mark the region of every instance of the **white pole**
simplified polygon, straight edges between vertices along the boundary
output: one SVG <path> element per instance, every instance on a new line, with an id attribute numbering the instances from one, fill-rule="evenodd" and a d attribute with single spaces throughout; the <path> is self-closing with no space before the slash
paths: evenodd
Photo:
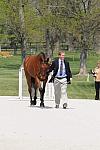
<path id="1" fill-rule="evenodd" d="M 0 46 L 0 53 L 1 51 L 1 44 Z"/>
<path id="2" fill-rule="evenodd" d="M 89 74 L 88 72 L 87 78 L 87 82 L 89 82 Z"/>
<path id="3" fill-rule="evenodd" d="M 54 87 L 53 83 L 49 83 L 47 82 L 45 91 L 44 98 L 46 100 L 54 100 Z M 49 81 L 52 75 L 52 73 L 51 73 L 48 78 L 48 82 Z"/>

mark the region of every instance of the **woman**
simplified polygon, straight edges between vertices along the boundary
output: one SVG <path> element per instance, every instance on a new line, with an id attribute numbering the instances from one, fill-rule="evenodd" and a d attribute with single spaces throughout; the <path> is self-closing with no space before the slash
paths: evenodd
<path id="1" fill-rule="evenodd" d="M 94 72 L 92 69 L 92 73 L 95 78 L 95 92 L 96 90 L 95 100 L 99 100 L 99 96 L 100 84 L 100 61 L 98 61 L 97 64 L 96 69 L 95 67 Z"/>

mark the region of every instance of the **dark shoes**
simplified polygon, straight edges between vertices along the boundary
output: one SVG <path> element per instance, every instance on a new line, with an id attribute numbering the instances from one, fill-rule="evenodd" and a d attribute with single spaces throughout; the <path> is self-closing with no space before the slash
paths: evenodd
<path id="1" fill-rule="evenodd" d="M 64 103 L 63 105 L 63 109 L 66 109 L 67 107 L 67 103 Z"/>
<path id="2" fill-rule="evenodd" d="M 59 104 L 56 104 L 55 108 L 59 108 Z"/>
<path id="3" fill-rule="evenodd" d="M 37 102 L 34 100 L 35 101 L 30 101 L 30 105 L 33 106 L 31 105 L 36 105 Z"/>
<path id="4" fill-rule="evenodd" d="M 67 107 L 67 103 L 64 103 L 63 105 L 63 109 L 66 109 Z M 59 104 L 56 104 L 55 108 L 59 108 Z"/>

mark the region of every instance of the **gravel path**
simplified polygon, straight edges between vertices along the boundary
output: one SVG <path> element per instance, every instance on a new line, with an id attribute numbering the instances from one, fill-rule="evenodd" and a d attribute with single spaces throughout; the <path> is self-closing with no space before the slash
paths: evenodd
<path id="1" fill-rule="evenodd" d="M 66 110 L 61 108 L 57 109 L 54 108 L 54 101 L 45 101 L 45 108 L 40 108 L 39 106 L 39 102 L 38 100 L 37 106 L 32 107 L 31 108 L 29 104 L 29 100 L 24 99 L 26 100 L 21 101 L 16 97 L 12 97 L 8 96 L 6 97 L 0 96 L 0 150 L 100 150 L 100 101 L 90 100 L 76 100 L 72 99 L 68 101 L 68 107 Z"/>

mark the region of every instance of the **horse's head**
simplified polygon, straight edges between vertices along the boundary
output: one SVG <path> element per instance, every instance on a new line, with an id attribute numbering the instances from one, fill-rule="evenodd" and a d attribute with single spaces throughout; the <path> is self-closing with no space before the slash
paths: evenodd
<path id="1" fill-rule="evenodd" d="M 38 76 L 38 78 L 42 81 L 49 79 L 48 78 L 49 73 L 48 72 L 50 66 L 48 62 L 49 61 L 48 57 L 47 60 L 46 58 L 42 64 L 41 62 L 40 70 Z"/>

